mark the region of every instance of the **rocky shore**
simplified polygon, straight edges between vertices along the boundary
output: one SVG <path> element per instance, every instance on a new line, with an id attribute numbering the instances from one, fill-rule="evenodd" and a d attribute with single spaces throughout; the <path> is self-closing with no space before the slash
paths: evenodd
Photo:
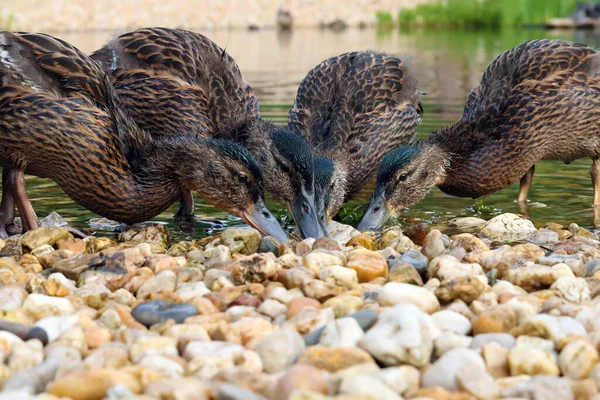
<path id="1" fill-rule="evenodd" d="M 376 234 L 338 225 L 332 238 L 280 244 L 252 229 L 230 228 L 218 235 L 188 242 L 170 243 L 169 232 L 163 225 L 151 225 L 121 233 L 118 239 L 98 237 L 75 240 L 64 227 L 44 227 L 0 242 L 0 399 L 215 399 L 222 400 L 425 399 L 599 399 L 600 289 L 600 240 L 595 234 L 574 224 L 566 228 L 553 223 L 537 230 L 531 222 L 509 213 L 485 221 L 473 218 L 454 220 L 455 227 L 472 231 L 451 236 L 419 224 L 403 231 L 395 226 Z"/>
<path id="2" fill-rule="evenodd" d="M 60 0 L 4 0 L 0 9 L 0 28 L 11 30 L 55 32 L 89 31 L 100 30 L 104 31 L 131 30 L 146 26 L 188 27 L 195 29 L 256 29 L 281 27 L 285 28 L 346 27 L 371 26 L 375 25 L 377 12 L 385 12 L 395 19 L 402 8 L 411 8 L 428 0 L 281 0 L 172 0 L 167 2 L 158 0 L 105 0 L 101 1 L 89 0 L 68 1 Z"/>

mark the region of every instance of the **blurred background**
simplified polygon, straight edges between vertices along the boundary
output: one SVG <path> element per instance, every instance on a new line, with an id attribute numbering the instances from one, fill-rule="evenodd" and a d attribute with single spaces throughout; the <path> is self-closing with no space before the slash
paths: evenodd
<path id="1" fill-rule="evenodd" d="M 66 40 L 88 52 L 97 49 L 114 35 L 146 26 L 163 26 L 190 29 L 207 35 L 234 57 L 258 96 L 263 116 L 284 125 L 299 83 L 310 69 L 326 58 L 347 51 L 372 49 L 411 59 L 418 66 L 420 85 L 424 93 L 424 119 L 418 130 L 422 137 L 459 118 L 467 95 L 478 83 L 485 68 L 502 52 L 530 39 L 541 38 L 557 38 L 584 43 L 597 48 L 600 35 L 600 3 L 571 0 L 212 0 L 0 0 L 0 29 L 47 32 Z M 573 221 L 590 228 L 592 220 L 592 188 L 589 174 L 590 160 L 580 160 L 567 166 L 561 163 L 547 162 L 538 164 L 530 196 L 532 221 L 539 226 L 551 221 L 567 224 Z M 441 223 L 457 216 L 489 216 L 503 212 L 519 212 L 515 202 L 518 186 L 514 185 L 504 190 L 478 200 L 453 198 L 436 189 L 421 203 L 404 212 L 399 219 L 401 223 L 408 217 Z M 86 227 L 93 215 L 74 204 L 52 182 L 30 177 L 28 190 L 41 217 L 55 210 L 75 226 Z M 194 227 L 196 235 L 241 222 L 199 201 L 197 209 L 198 217 L 214 219 L 214 223 L 199 223 Z M 337 217 L 346 223 L 356 221 L 373 188 L 367 188 L 359 199 L 351 202 Z M 170 224 L 176 205 L 155 219 Z M 286 214 L 277 203 L 270 203 L 270 208 L 286 221 Z M 173 226 L 176 235 L 186 236 L 194 232 L 181 232 Z"/>

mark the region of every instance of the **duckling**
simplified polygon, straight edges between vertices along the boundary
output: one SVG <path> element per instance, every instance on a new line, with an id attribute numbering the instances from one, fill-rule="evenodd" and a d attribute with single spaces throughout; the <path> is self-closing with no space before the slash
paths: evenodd
<path id="1" fill-rule="evenodd" d="M 6 235 L 6 227 L 12 222 L 15 202 L 22 219 L 24 231 L 38 227 L 36 215 L 26 193 L 24 173 L 54 180 L 70 198 L 83 207 L 102 216 L 129 224 L 145 221 L 165 210 L 185 191 L 197 190 L 207 201 L 242 218 L 263 232 L 284 240 L 288 237 L 264 205 L 261 170 L 256 160 L 243 146 L 226 140 L 198 138 L 194 136 L 165 136 L 153 138 L 140 128 L 122 111 L 115 91 L 105 72 L 82 52 L 62 40 L 43 34 L 0 32 L 0 165 L 3 169 L 3 196 L 0 219 L 1 235 Z"/>
<path id="2" fill-rule="evenodd" d="M 534 172 L 534 164 L 541 160 L 558 160 L 567 163 L 586 156 L 593 159 L 591 173 L 594 190 L 594 225 L 600 225 L 598 210 L 600 202 L 600 60 L 598 53 L 590 47 L 565 41 L 544 39 L 526 42 L 498 56 L 485 71 L 480 84 L 469 94 L 461 119 L 413 145 L 398 148 L 385 157 L 379 167 L 376 186 L 368 208 L 357 228 L 364 229 L 380 227 L 398 208 L 407 207 L 423 199 L 432 187 L 437 186 L 444 192 L 454 196 L 475 198 L 498 191 L 520 180 L 519 204 L 526 201 Z"/>
<path id="3" fill-rule="evenodd" d="M 359 192 L 376 169 L 385 154 L 400 145 L 410 143 L 414 138 L 423 113 L 416 74 L 408 63 L 396 57 L 372 51 L 358 51 L 338 55 L 325 60 L 312 69 L 301 82 L 294 104 L 289 113 L 288 128 L 307 140 L 314 152 L 315 191 L 317 196 L 317 212 L 327 221 L 338 213 L 344 202 L 352 198 Z"/>
<path id="4" fill-rule="evenodd" d="M 204 35 L 184 30 L 163 28 L 145 28 L 121 35 L 90 55 L 104 68 L 111 73 L 117 92 L 128 114 L 151 134 L 188 135 L 222 138 L 240 143 L 257 158 L 263 172 L 265 189 L 289 208 L 303 237 L 325 237 L 325 230 L 319 221 L 315 210 L 313 165 L 311 149 L 304 140 L 286 129 L 276 126 L 260 117 L 258 102 L 251 87 L 244 79 L 234 59 L 226 52 Z M 184 194 L 177 217 L 185 217 L 193 214 L 193 203 L 190 195 Z"/>

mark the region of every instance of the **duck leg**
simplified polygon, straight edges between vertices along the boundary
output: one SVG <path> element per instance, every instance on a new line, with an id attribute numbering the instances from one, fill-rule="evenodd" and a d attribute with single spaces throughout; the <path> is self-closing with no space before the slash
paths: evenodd
<path id="1" fill-rule="evenodd" d="M 535 165 L 532 165 L 531 167 L 521 179 L 520 181 L 520 185 L 518 197 L 518 204 L 520 213 L 527 216 L 529 212 L 527 205 L 528 194 L 530 189 L 533 178 L 535 171 Z"/>
<path id="2" fill-rule="evenodd" d="M 598 158 L 594 158 L 593 163 L 591 169 L 591 176 L 593 185 L 594 193 L 593 207 L 594 213 L 594 227 L 599 228 L 600 226 L 600 162 Z"/>
<path id="3" fill-rule="evenodd" d="M 40 225 L 37 216 L 26 191 L 26 185 L 24 171 L 20 169 L 16 170 L 14 169 L 9 171 L 8 177 L 10 187 L 12 188 L 12 193 L 18 209 L 21 218 L 23 230 L 21 231 L 24 233 L 30 230 L 37 229 Z"/>
<path id="4" fill-rule="evenodd" d="M 13 223 L 15 215 L 15 204 L 8 178 L 11 169 L 4 168 L 2 172 L 2 198 L 0 202 L 0 238 L 5 238 L 10 236 L 9 228 Z"/>
<path id="5" fill-rule="evenodd" d="M 194 218 L 194 201 L 193 196 L 191 191 L 187 190 L 182 193 L 180 200 L 180 205 L 178 210 L 173 218 L 180 221 L 192 221 Z"/>

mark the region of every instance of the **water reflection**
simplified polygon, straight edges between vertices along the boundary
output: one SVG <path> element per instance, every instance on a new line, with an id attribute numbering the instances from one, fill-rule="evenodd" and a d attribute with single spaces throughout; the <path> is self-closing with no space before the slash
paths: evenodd
<path id="1" fill-rule="evenodd" d="M 564 31 L 519 30 L 495 32 L 464 32 L 349 30 L 342 32 L 298 29 L 292 32 L 262 31 L 224 31 L 204 32 L 235 57 L 246 78 L 253 86 L 261 103 L 263 116 L 283 125 L 300 81 L 311 68 L 327 57 L 348 51 L 371 49 L 410 58 L 418 67 L 422 91 L 427 93 L 423 100 L 425 112 L 423 121 L 418 130 L 420 138 L 460 117 L 465 99 L 471 89 L 477 85 L 485 68 L 498 54 L 526 40 L 547 37 L 582 42 L 594 47 L 600 47 L 600 35 L 587 31 L 572 32 Z M 531 218 L 537 226 L 552 220 L 561 223 L 575 222 L 590 227 L 592 220 L 592 188 L 589 174 L 590 160 L 580 160 L 567 166 L 558 162 L 544 162 L 537 165 L 530 196 L 536 206 L 531 208 Z M 54 210 L 76 226 L 84 228 L 94 215 L 82 209 L 65 196 L 51 181 L 30 177 L 28 190 L 38 213 L 43 216 Z M 444 220 L 459 216 L 479 215 L 472 199 L 452 198 L 435 189 L 425 200 L 404 213 L 409 216 L 433 220 Z M 200 218 L 215 219 L 223 224 L 209 222 L 195 224 L 195 236 L 241 223 L 239 219 L 232 217 L 197 199 L 197 214 Z M 493 212 L 519 212 L 515 202 L 519 185 L 514 185 L 500 192 L 483 198 L 483 204 L 493 206 Z M 102 45 L 112 36 L 106 32 L 56 34 L 89 53 Z M 176 210 L 176 204 L 155 219 L 170 224 L 179 238 L 186 236 L 169 220 Z M 365 202 L 371 193 L 368 188 L 361 195 L 361 199 L 352 201 L 349 206 L 354 208 Z M 270 206 L 274 212 L 281 212 L 282 208 L 271 201 Z"/>

